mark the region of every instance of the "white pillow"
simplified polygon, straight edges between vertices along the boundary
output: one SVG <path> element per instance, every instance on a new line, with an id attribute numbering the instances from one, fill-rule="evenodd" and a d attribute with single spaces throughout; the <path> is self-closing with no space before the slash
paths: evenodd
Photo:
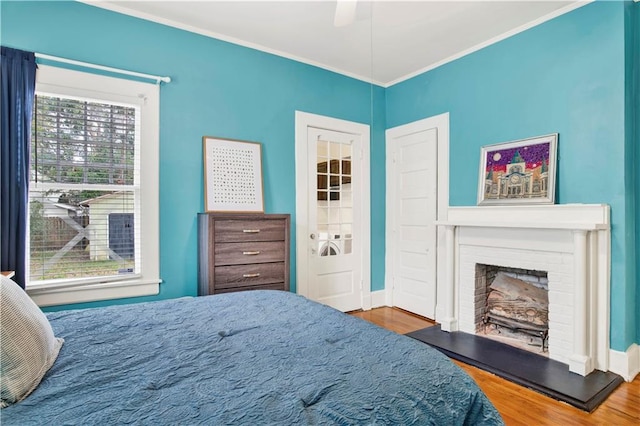
<path id="1" fill-rule="evenodd" d="M 1 345 L 0 359 L 1 369 L 0 385 L 1 401 L 0 406 L 5 407 L 23 399 L 35 389 L 56 359 L 64 340 L 55 336 L 47 318 L 40 309 L 31 299 L 23 289 L 10 279 L 0 275 L 0 339 Z"/>

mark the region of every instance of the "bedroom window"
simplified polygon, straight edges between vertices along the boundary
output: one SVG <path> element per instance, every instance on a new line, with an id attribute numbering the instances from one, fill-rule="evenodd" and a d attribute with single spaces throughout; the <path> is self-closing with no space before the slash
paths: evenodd
<path id="1" fill-rule="evenodd" d="M 156 85 L 39 65 L 32 127 L 30 168 L 31 178 L 29 193 L 30 215 L 29 281 L 26 290 L 41 306 L 153 294 L 158 292 L 158 122 L 159 91 Z"/>

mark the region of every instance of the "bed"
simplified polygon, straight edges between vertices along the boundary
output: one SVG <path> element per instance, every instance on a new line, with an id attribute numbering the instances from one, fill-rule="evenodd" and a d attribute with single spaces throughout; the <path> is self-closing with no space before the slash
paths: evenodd
<path id="1" fill-rule="evenodd" d="M 2 425 L 61 424 L 70 425 L 141 424 L 166 425 L 223 424 L 321 424 L 448 425 L 503 424 L 499 414 L 470 377 L 441 353 L 418 341 L 392 332 L 291 293 L 280 291 L 249 291 L 219 295 L 51 313 L 46 315 L 56 335 L 65 339 L 58 357 L 37 388 L 25 399 L 1 410 Z"/>

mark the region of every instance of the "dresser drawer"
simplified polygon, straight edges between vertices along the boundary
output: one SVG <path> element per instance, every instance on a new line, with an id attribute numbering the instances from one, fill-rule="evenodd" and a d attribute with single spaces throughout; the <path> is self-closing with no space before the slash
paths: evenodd
<path id="1" fill-rule="evenodd" d="M 252 264 L 246 265 L 216 266 L 214 272 L 216 285 L 216 289 L 222 289 L 236 287 L 243 287 L 268 284 L 277 283 L 283 283 L 285 279 L 285 275 L 284 262 L 278 262 L 274 263 Z"/>
<path id="2" fill-rule="evenodd" d="M 258 286 L 245 286 L 224 288 L 220 288 L 216 285 L 214 292 L 214 294 L 227 293 L 239 291 L 256 290 L 281 290 L 279 291 L 287 290 L 285 283 L 275 283 L 271 284 L 267 284 Z"/>
<path id="3" fill-rule="evenodd" d="M 230 220 L 216 220 L 214 225 L 215 239 L 215 243 L 226 242 L 272 241 L 285 241 L 285 231 L 284 220 Z"/>
<path id="4" fill-rule="evenodd" d="M 259 242 L 237 243 L 217 243 L 214 248 L 215 266 L 226 265 L 235 265 L 274 262 L 283 262 L 285 259 L 285 241 L 276 241 L 274 242 Z"/>

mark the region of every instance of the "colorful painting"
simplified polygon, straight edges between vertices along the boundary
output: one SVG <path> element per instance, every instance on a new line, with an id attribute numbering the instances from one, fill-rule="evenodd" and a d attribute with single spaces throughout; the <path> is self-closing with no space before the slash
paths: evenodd
<path id="1" fill-rule="evenodd" d="M 555 175 L 556 165 L 557 133 L 539 137 L 482 147 L 478 192 L 478 204 L 553 204 L 555 200 Z"/>

